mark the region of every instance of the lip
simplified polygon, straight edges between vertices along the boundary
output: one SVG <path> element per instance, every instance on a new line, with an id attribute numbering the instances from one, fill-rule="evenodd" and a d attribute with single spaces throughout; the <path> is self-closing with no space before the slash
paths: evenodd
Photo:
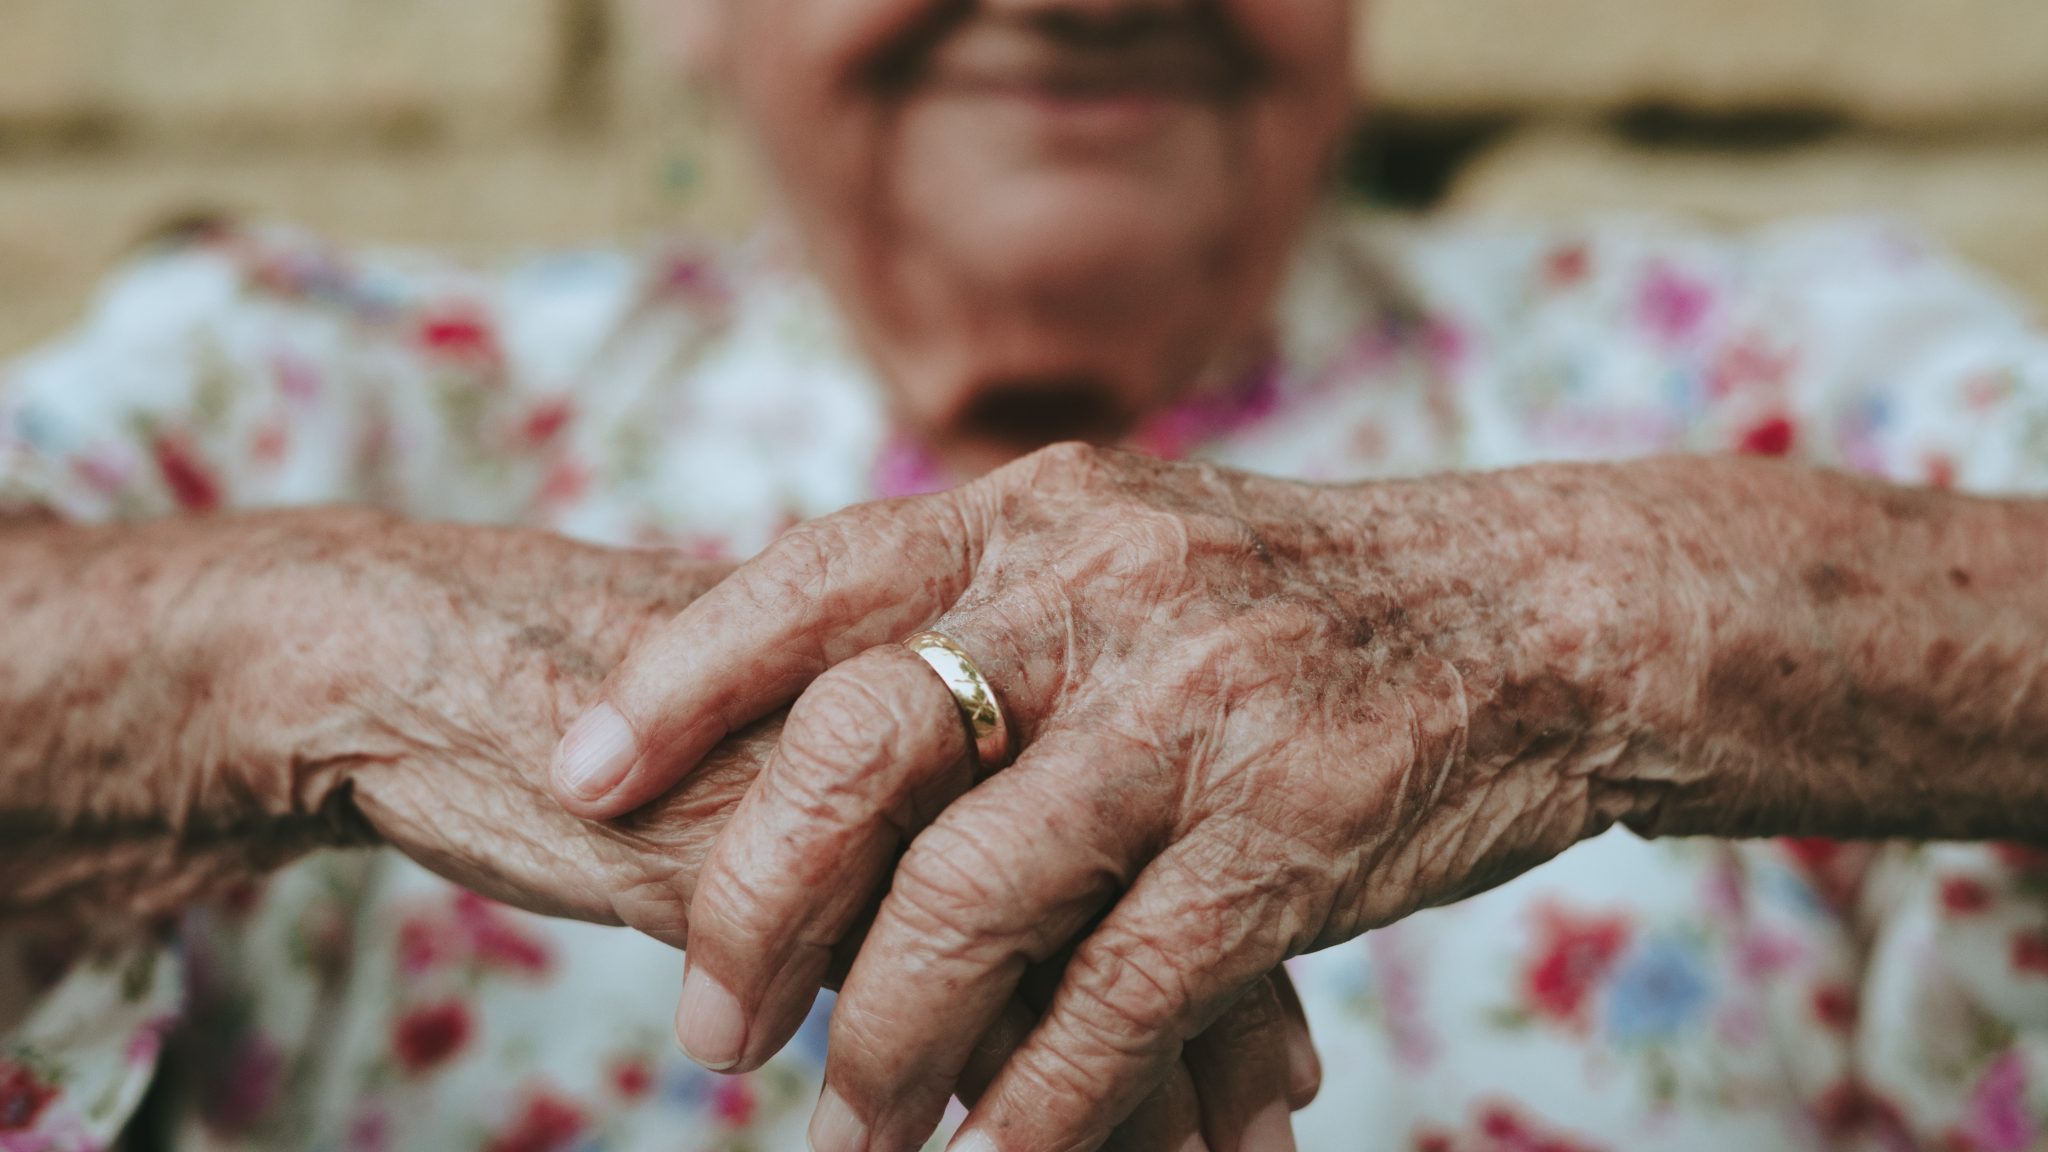
<path id="1" fill-rule="evenodd" d="M 1246 85 L 1248 69 L 1227 50 L 1193 30 L 1164 31 L 1123 42 L 1077 44 L 1011 24 L 993 23 L 961 29 L 935 48 L 922 77 L 926 87 L 945 92 L 1024 99 L 1043 110 L 1064 115 L 1093 109 L 1129 111 L 1170 102 L 1221 102 L 1232 98 Z"/>

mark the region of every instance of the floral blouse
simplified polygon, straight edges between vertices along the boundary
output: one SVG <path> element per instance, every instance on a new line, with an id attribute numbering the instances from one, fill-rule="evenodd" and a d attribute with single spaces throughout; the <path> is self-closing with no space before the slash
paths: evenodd
<path id="1" fill-rule="evenodd" d="M 874 495 L 930 490 L 949 479 L 891 426 L 877 386 L 790 245 L 772 237 L 722 251 L 682 244 L 550 255 L 484 270 L 411 253 L 342 251 L 285 228 L 224 228 L 167 241 L 115 277 L 79 328 L 0 373 L 0 504 L 35 504 L 87 522 L 221 508 L 354 500 L 426 517 L 526 524 L 589 539 L 745 557 L 792 523 Z M 1326 1087 L 1297 1124 L 1309 1152 L 1561 1152 L 1607 1148 L 2033 1150 L 2048 1141 L 2048 854 L 2016 846 L 1646 841 L 1616 829 L 1500 888 L 1292 963 L 1326 1066 Z M 1136 448 L 1328 480 L 1684 450 L 1787 455 L 1909 483 L 2019 493 L 2048 483 L 2048 340 L 2018 302 L 1898 227 L 1871 221 L 1806 223 L 1733 239 L 1628 218 L 1550 227 L 1329 221 L 1307 244 L 1258 369 L 1199 390 L 1137 431 Z M 321 854 L 187 915 L 172 940 L 89 954 L 0 925 L 0 1152 L 101 1150 L 131 1125 L 172 1149 L 796 1151 L 818 1088 L 828 996 L 789 1049 L 758 1074 L 726 1079 L 691 1067 L 669 1037 L 680 956 L 628 931 L 540 919 L 463 892 L 388 851 Z"/>

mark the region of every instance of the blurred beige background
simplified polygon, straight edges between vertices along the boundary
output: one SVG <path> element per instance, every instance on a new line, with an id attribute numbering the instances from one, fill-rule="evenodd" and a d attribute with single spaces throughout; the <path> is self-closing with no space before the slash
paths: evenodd
<path id="1" fill-rule="evenodd" d="M 192 214 L 231 212 L 289 217 L 350 240 L 428 244 L 475 252 L 637 235 L 664 228 L 739 230 L 760 208 L 759 186 L 708 102 L 681 83 L 661 9 L 692 0 L 0 0 L 0 355 L 33 344 L 78 314 L 97 277 L 142 235 Z M 2048 0 L 1373 0 L 1359 44 L 1363 104 L 1373 109 L 1346 169 L 1352 186 L 1395 207 L 1532 214 L 1635 207 L 1681 211 L 1735 225 L 1796 213 L 1880 209 L 1914 216 L 2048 308 Z"/>

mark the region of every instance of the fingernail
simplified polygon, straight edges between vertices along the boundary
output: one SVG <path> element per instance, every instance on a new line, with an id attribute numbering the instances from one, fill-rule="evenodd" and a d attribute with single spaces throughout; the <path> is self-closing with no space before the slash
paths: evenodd
<path id="1" fill-rule="evenodd" d="M 1295 1152 L 1296 1142 L 1292 1129 L 1291 1110 L 1285 1099 L 1273 1102 L 1257 1113 L 1247 1122 L 1243 1131 L 1242 1144 L 1243 1152 Z"/>
<path id="2" fill-rule="evenodd" d="M 995 1143 L 984 1131 L 977 1128 L 959 1132 L 948 1146 L 947 1152 L 999 1152 Z"/>
<path id="3" fill-rule="evenodd" d="M 714 1071 L 730 1070 L 740 1062 L 745 1041 L 746 1021 L 737 998 L 712 976 L 694 964 L 688 964 L 678 1006 L 678 1038 L 687 1054 L 698 1063 Z"/>
<path id="4" fill-rule="evenodd" d="M 821 1094 L 808 1129 L 808 1141 L 811 1152 L 866 1152 L 869 1137 L 868 1128 L 836 1092 L 828 1086 Z"/>
<path id="5" fill-rule="evenodd" d="M 618 711 L 608 703 L 601 702 L 591 708 L 571 726 L 558 747 L 552 774 L 561 789 L 581 799 L 594 800 L 604 796 L 620 783 L 635 759 L 637 742 L 632 729 Z"/>

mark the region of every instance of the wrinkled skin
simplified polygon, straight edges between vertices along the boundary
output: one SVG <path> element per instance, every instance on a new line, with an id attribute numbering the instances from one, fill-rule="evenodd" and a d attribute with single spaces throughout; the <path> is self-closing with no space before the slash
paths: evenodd
<path id="1" fill-rule="evenodd" d="M 2044 505 L 1911 492 L 1768 462 L 1692 458 L 1516 470 L 1342 487 L 1304 485 L 1073 445 L 1050 449 L 952 493 L 860 507 L 796 529 L 641 644 L 563 746 L 574 759 L 595 729 L 618 727 L 622 780 L 675 779 L 729 730 L 794 699 L 779 744 L 707 860 L 690 911 L 693 945 L 678 1017 L 683 1045 L 706 1063 L 753 1066 L 785 1041 L 832 948 L 861 922 L 850 888 L 887 888 L 834 1013 L 825 1094 L 810 1131 L 818 1152 L 897 1152 L 925 1139 L 980 1028 L 1040 965 L 1059 969 L 1047 1010 L 969 1116 L 959 1149 L 1091 1149 L 1184 1052 L 1186 1043 L 1282 960 L 1495 885 L 1620 821 L 1645 834 L 2017 837 L 2047 836 L 2048 624 L 2037 585 L 2048 547 Z M 963 724 L 944 685 L 899 640 L 934 625 L 972 653 L 1006 705 L 1021 755 L 979 780 L 959 763 Z"/>
<path id="2" fill-rule="evenodd" d="M 609 575 L 602 602 L 578 606 L 591 614 L 552 625 L 532 623 L 523 582 L 539 597 L 547 586 L 529 561 L 520 578 L 475 589 L 482 601 L 420 650 L 418 667 L 441 665 L 440 640 L 481 655 L 497 674 L 457 681 L 445 676 L 420 707 L 392 694 L 370 703 L 372 716 L 412 716 L 409 754 L 390 770 L 356 773 L 357 803 L 372 825 L 409 855 L 462 884 L 536 911 L 633 927 L 680 948 L 690 937 L 688 911 L 706 850 L 777 740 L 779 724 L 758 724 L 722 742 L 705 762 L 707 771 L 621 821 L 603 824 L 578 821 L 547 797 L 539 771 L 573 701 L 588 701 L 594 673 L 619 661 L 607 648 L 627 652 L 652 620 L 673 614 L 674 585 L 659 578 L 675 564 L 666 557 L 575 550 L 574 561 L 600 566 Z M 1287 1114 L 1314 1098 L 1321 1073 L 1286 976 L 1275 973 L 1189 1048 L 1188 1056 L 1119 1132 L 1119 1148 L 1174 1149 L 1186 1146 L 1206 1114 L 1241 1124 L 1270 1103 L 1284 1132 Z M 971 1102 L 1035 1021 L 1036 996 L 1009 997 L 964 1040 L 963 1076 L 946 1084 Z M 811 977 L 798 1016 L 821 985 L 836 986 L 859 939 L 850 935 Z M 851 913 L 872 912 L 871 887 L 821 876 L 813 890 L 824 896 L 839 891 Z M 492 599 L 512 598 L 527 611 L 494 618 Z M 494 571 L 487 549 L 471 545 L 463 560 Z M 958 763 L 966 750 L 955 743 L 936 752 Z M 525 701 L 504 691 L 507 686 L 532 692 Z M 491 651 L 496 637 L 507 637 L 507 651 Z"/>
<path id="3" fill-rule="evenodd" d="M 323 844 L 386 840 L 452 878 L 534 911 L 634 926 L 679 944 L 690 883 L 716 829 L 757 768 L 766 737 L 737 737 L 713 756 L 710 774 L 613 828 L 579 822 L 552 803 L 536 765 L 632 643 L 714 583 L 724 570 L 659 553 L 594 550 L 539 533 L 411 524 L 378 513 L 330 510 L 93 529 L 14 525 L 1 534 L 16 635 L 46 658 L 12 663 L 0 681 L 0 706 L 12 737 L 0 761 L 7 817 L 26 833 L 3 854 L 6 913 L 167 914 L 216 882 Z M 39 838 L 64 851 L 14 850 Z M 91 611 L 120 594 L 122 614 Z"/>
<path id="4" fill-rule="evenodd" d="M 110 926 L 171 914 L 220 885 L 281 864 L 314 847 L 385 842 L 454 881 L 530 911 L 634 928 L 681 948 L 697 876 L 713 839 L 777 742 L 781 718 L 771 715 L 719 743 L 692 778 L 625 819 L 597 825 L 568 814 L 548 795 L 544 766 L 564 727 L 629 651 L 726 572 L 663 552 L 594 549 L 537 532 L 410 524 L 376 513 L 331 509 L 99 529 L 14 521 L 0 525 L 0 591 L 22 651 L 44 654 L 0 669 L 0 828 L 0 923 Z M 1279 974 L 1193 1047 L 1189 1061 L 1119 1131 L 1119 1148 L 1177 1149 L 1197 1130 L 1199 1109 L 1229 1106 L 1249 1081 L 1305 1105 L 1321 1075 L 1293 994 Z M 1036 1019 L 1028 1000 L 1016 1000 L 982 1036 L 960 1090 L 971 1099 Z M 849 935 L 828 976 L 836 985 L 858 939 Z M 123 612 L 92 611 L 119 599 Z"/>
<path id="5" fill-rule="evenodd" d="M 1051 1009 L 971 1121 L 1007 1148 L 1092 1148 L 1214 1018 L 1280 961 L 1498 882 L 1613 822 L 1630 797 L 1602 780 L 1629 743 L 1604 702 L 1634 692 L 1600 632 L 1616 624 L 1580 565 L 1553 544 L 1590 531 L 1620 505 L 1589 485 L 1518 478 L 1451 479 L 1366 489 L 1312 487 L 1068 445 L 1039 454 L 952 494 L 866 507 L 800 527 L 695 605 L 615 679 L 609 694 L 665 763 L 685 764 L 746 718 L 797 697 L 777 750 L 712 854 L 692 905 L 693 948 L 681 1013 L 685 1047 L 709 1064 L 757 1065 L 789 1038 L 838 941 L 858 923 L 858 887 L 889 888 L 834 1015 L 827 1096 L 811 1134 L 821 1152 L 909 1149 L 931 1131 L 974 1038 L 1034 965 L 1065 960 Z M 978 785 L 960 757 L 961 722 L 932 672 L 895 641 L 933 621 L 972 652 L 1005 701 L 1022 757 Z"/>

